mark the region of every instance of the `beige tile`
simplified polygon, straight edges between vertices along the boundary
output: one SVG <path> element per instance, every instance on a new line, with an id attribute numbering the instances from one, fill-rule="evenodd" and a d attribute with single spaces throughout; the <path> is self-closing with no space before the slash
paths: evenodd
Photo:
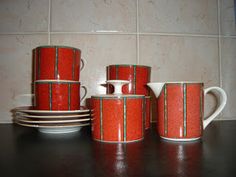
<path id="1" fill-rule="evenodd" d="M 235 76 L 236 76 L 235 72 L 236 64 L 236 38 L 232 39 L 233 38 L 224 38 L 226 39 L 222 39 L 222 75 L 223 87 L 225 90 L 228 96 L 228 99 L 226 107 L 224 111 L 223 112 L 223 117 L 227 118 L 236 117 L 236 111 L 235 107 L 236 103 L 236 81 Z"/>
<path id="2" fill-rule="evenodd" d="M 104 31 L 119 32 L 136 32 L 136 0 L 88 0 L 66 0 L 68 1 L 60 0 L 52 0 L 52 31 L 65 31 L 88 32 Z"/>
<path id="3" fill-rule="evenodd" d="M 201 81 L 205 83 L 205 87 L 213 86 L 217 86 L 219 83 L 218 46 L 218 42 L 217 38 L 208 38 L 186 37 L 162 36 L 140 36 L 140 63 L 143 64 L 148 65 L 152 67 L 151 77 L 151 81 L 159 82 L 166 81 Z M 213 111 L 215 103 L 215 98 L 210 95 L 206 97 L 206 104 L 205 112 L 207 116 Z"/>
<path id="4" fill-rule="evenodd" d="M 31 103 L 30 97 L 26 95 L 31 93 L 31 87 L 32 65 L 32 49 L 39 45 L 43 45 L 47 43 L 47 35 L 0 35 L 0 56 L 1 60 L 0 65 L 0 80 L 1 84 L 0 91 L 0 109 L 1 115 L 0 122 L 11 122 L 12 117 L 11 116 L 10 110 L 17 106 L 26 104 Z"/>
<path id="5" fill-rule="evenodd" d="M 147 0 L 140 0 L 139 5 L 140 29 L 141 32 L 156 32 L 177 33 L 213 34 L 218 34 L 217 15 L 217 0 Z"/>
<path id="6" fill-rule="evenodd" d="M 16 0 L 1 0 L 0 3 L 0 33 L 15 32 L 38 32 L 47 31 L 48 23 L 48 11 L 49 5 L 48 0 L 20 0 L 22 1 Z"/>
<path id="7" fill-rule="evenodd" d="M 84 70 L 81 73 L 81 81 L 82 85 L 85 85 L 88 89 L 88 97 L 95 94 L 104 94 L 107 89 L 99 84 L 104 84 L 106 79 L 106 66 L 112 64 L 136 64 L 136 35 L 79 35 L 73 34 L 75 35 L 52 35 L 52 44 L 63 45 L 67 45 L 75 47 L 80 48 L 82 52 L 82 58 L 85 59 L 86 63 Z"/>
<path id="8" fill-rule="evenodd" d="M 234 0 L 220 0 L 220 7 L 221 13 L 220 11 L 221 17 L 221 31 L 223 35 L 236 35 L 236 25 L 235 18 L 236 18 L 234 13 Z"/>

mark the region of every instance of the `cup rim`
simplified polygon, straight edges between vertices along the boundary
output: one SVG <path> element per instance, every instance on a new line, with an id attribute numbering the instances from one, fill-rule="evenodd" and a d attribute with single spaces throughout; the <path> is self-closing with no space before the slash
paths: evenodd
<path id="1" fill-rule="evenodd" d="M 111 64 L 113 65 L 108 65 L 107 68 L 114 66 L 125 67 L 138 67 L 151 68 L 151 66 L 142 65 L 134 64 Z"/>
<path id="2" fill-rule="evenodd" d="M 161 82 L 157 82 L 153 81 L 155 82 L 148 82 L 147 85 L 150 84 L 156 84 L 154 83 L 163 84 L 204 84 L 204 82 L 198 81 L 169 81 Z"/>
<path id="3" fill-rule="evenodd" d="M 80 83 L 80 81 L 66 80 L 35 80 L 34 83 L 78 83 L 76 84 Z"/>
<path id="4" fill-rule="evenodd" d="M 34 49 L 47 48 L 62 48 L 73 49 L 81 51 L 80 49 L 74 47 L 61 45 L 41 45 L 43 46 L 39 46 Z"/>

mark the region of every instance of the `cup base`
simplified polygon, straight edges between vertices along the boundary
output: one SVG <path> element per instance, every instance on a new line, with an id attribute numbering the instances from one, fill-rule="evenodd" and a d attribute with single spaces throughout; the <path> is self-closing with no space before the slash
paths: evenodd
<path id="1" fill-rule="evenodd" d="M 101 140 L 93 138 L 93 140 L 104 143 L 123 143 L 121 144 L 129 143 L 138 142 L 143 140 L 144 138 L 139 139 L 135 140 L 125 141 L 111 141 Z"/>
<path id="2" fill-rule="evenodd" d="M 160 137 L 162 138 L 169 141 L 181 141 L 183 142 L 194 141 L 198 140 L 202 137 L 192 138 L 169 138 L 161 136 Z"/>

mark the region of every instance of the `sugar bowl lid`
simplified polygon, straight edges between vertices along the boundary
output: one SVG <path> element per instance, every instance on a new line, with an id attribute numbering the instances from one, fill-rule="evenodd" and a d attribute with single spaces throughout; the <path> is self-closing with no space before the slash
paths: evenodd
<path id="1" fill-rule="evenodd" d="M 94 98 L 122 98 L 126 97 L 131 98 L 142 98 L 146 97 L 144 95 L 128 94 L 123 94 L 122 91 L 122 87 L 130 82 L 131 81 L 125 80 L 107 80 L 106 83 L 109 84 L 113 85 L 114 87 L 114 92 L 111 94 L 101 94 L 93 96 L 91 97 Z"/>

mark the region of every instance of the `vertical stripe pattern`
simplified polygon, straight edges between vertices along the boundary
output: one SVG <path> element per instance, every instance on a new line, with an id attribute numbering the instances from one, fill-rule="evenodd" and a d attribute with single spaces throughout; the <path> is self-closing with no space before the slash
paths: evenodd
<path id="1" fill-rule="evenodd" d="M 54 76 L 55 74 L 55 79 L 59 79 L 57 78 L 58 74 L 58 49 L 56 46 L 55 51 L 56 49 L 55 56 L 55 71 Z"/>
<path id="2" fill-rule="evenodd" d="M 103 140 L 103 101 L 101 97 L 100 100 L 100 139 Z"/>
<path id="3" fill-rule="evenodd" d="M 143 111 L 142 118 L 142 129 L 143 131 L 142 132 L 144 137 L 145 128 L 146 118 L 146 101 L 145 96 L 143 100 L 142 98 L 142 111 L 143 109 L 142 113 Z"/>
<path id="4" fill-rule="evenodd" d="M 115 68 L 116 74 L 116 79 L 119 79 L 118 76 L 119 78 L 118 73 L 119 66 L 117 66 L 116 64 Z"/>
<path id="5" fill-rule="evenodd" d="M 49 109 L 52 110 L 52 83 L 49 83 Z"/>
<path id="6" fill-rule="evenodd" d="M 34 69 L 34 82 L 37 78 L 36 77 L 36 62 L 37 64 L 36 59 L 36 49 L 33 50 L 33 55 Z"/>
<path id="7" fill-rule="evenodd" d="M 123 138 L 125 142 L 127 138 L 127 123 L 126 125 L 127 121 L 127 100 L 126 99 L 128 98 L 124 98 L 123 102 L 124 101 L 123 105 L 124 103 L 124 109 L 123 107 L 124 114 L 123 112 L 124 116 L 124 126 L 123 124 L 124 128 L 124 137 Z"/>
<path id="8" fill-rule="evenodd" d="M 68 110 L 71 110 L 71 84 L 69 82 L 68 87 Z"/>
<path id="9" fill-rule="evenodd" d="M 165 84 L 164 87 L 164 134 L 167 135 L 168 131 L 168 112 L 167 105 L 168 107 L 167 102 L 167 95 L 168 97 L 167 92 L 167 84 Z"/>
<path id="10" fill-rule="evenodd" d="M 183 136 L 186 137 L 187 133 L 187 84 L 184 83 L 183 86 L 183 128 L 184 126 Z"/>
<path id="11" fill-rule="evenodd" d="M 75 65 L 76 55 L 76 51 L 77 50 L 73 49 L 73 58 L 72 71 L 72 78 L 74 81 L 75 77 L 75 72 L 74 74 L 75 70 Z"/>
<path id="12" fill-rule="evenodd" d="M 203 101 L 203 84 L 201 84 L 200 93 L 200 133 L 201 135 L 202 128 L 203 114 L 203 103 L 202 105 Z"/>
<path id="13" fill-rule="evenodd" d="M 38 69 L 38 76 L 39 78 L 36 79 L 39 79 L 40 77 L 40 63 L 41 63 L 40 56 L 40 47 L 39 49 L 38 47 L 37 52 L 38 66 L 37 71 Z"/>
<path id="14" fill-rule="evenodd" d="M 134 89 L 133 87 L 134 91 L 133 94 L 136 94 L 136 74 L 137 76 L 136 71 L 136 66 L 134 66 L 134 84 L 133 85 Z"/>

